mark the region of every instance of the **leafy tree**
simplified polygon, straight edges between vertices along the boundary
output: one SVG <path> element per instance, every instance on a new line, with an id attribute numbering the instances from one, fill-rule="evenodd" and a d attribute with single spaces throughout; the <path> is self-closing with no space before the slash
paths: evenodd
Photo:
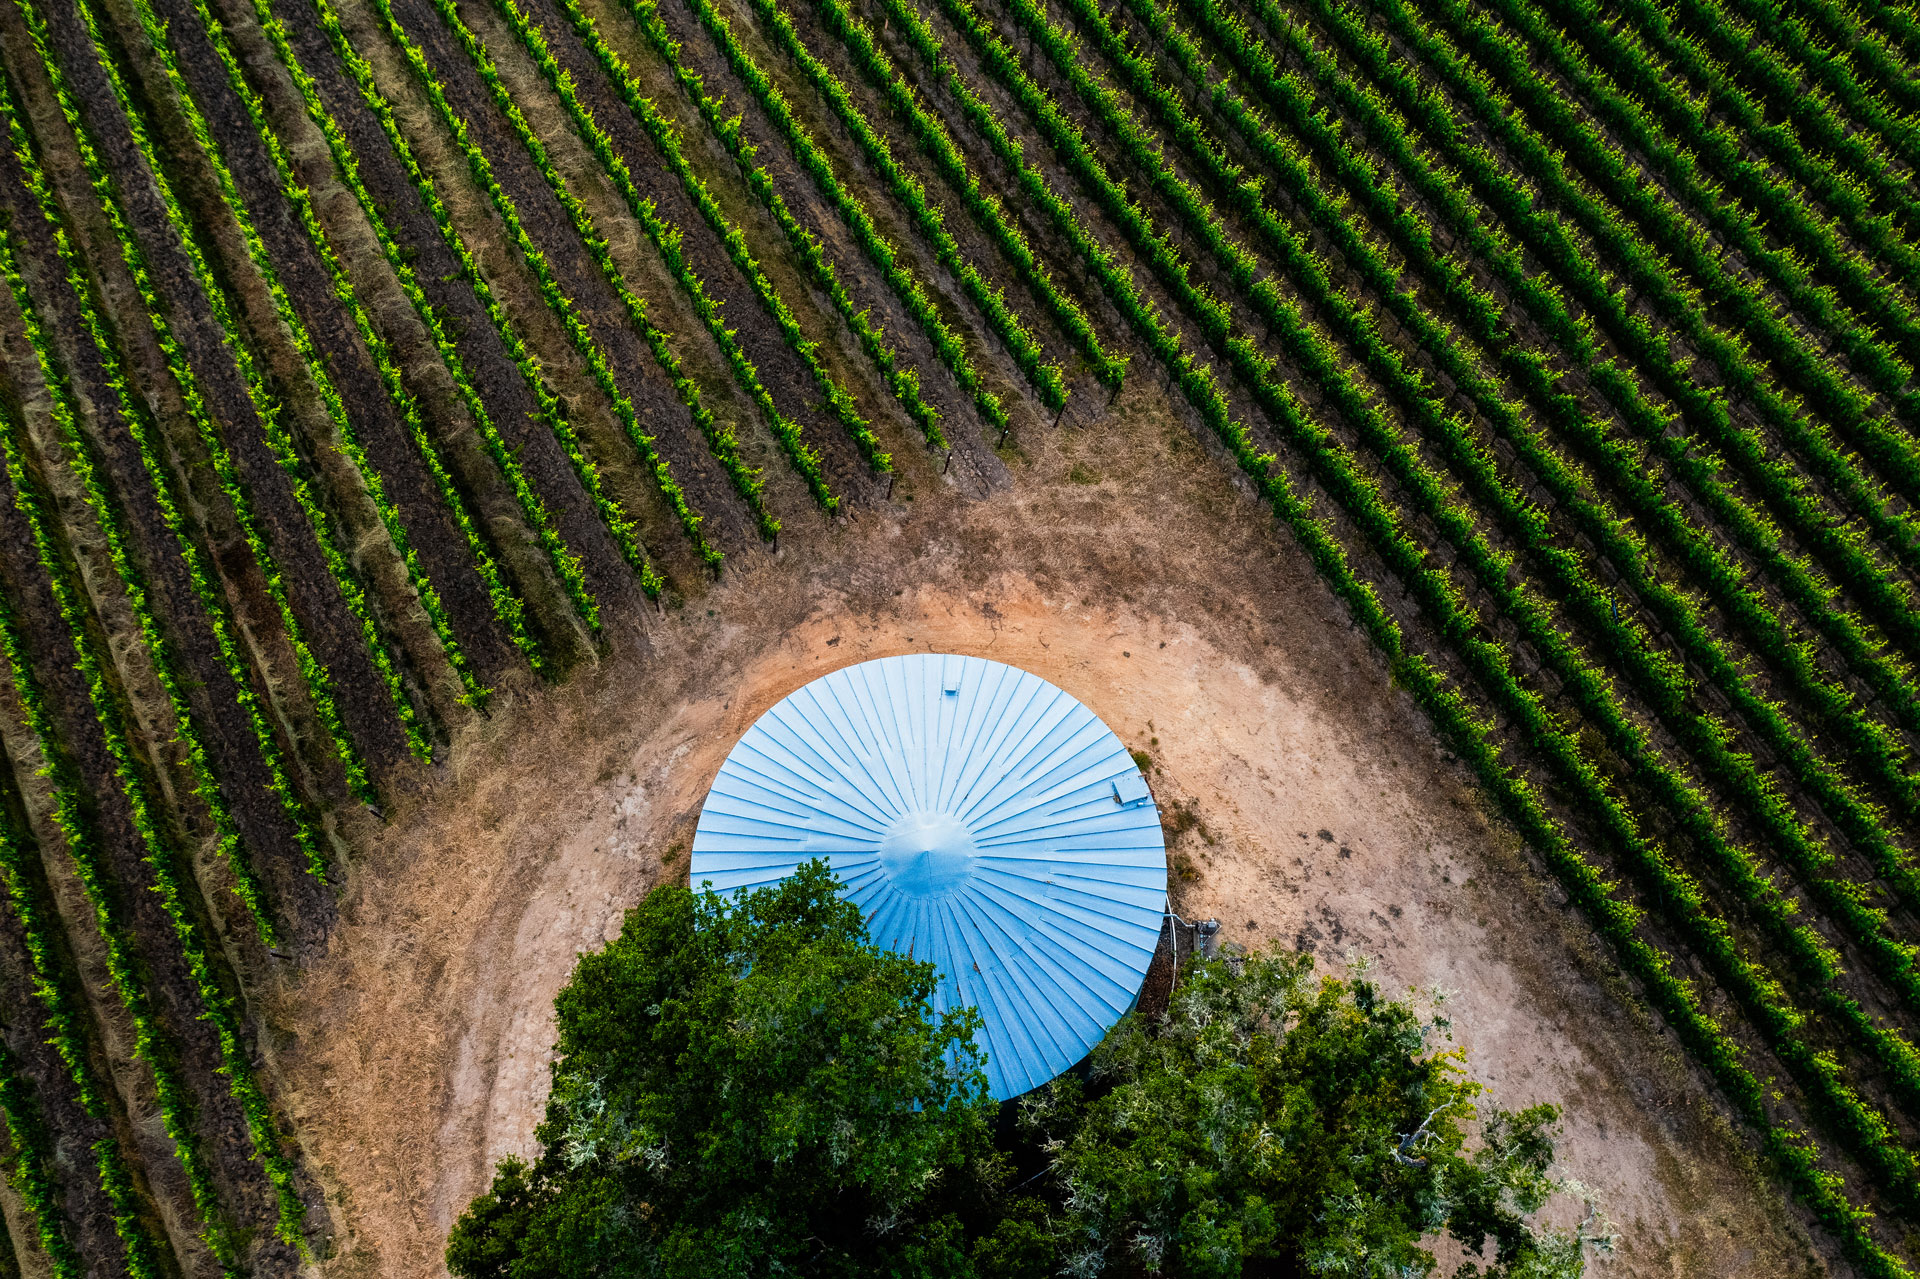
<path id="1" fill-rule="evenodd" d="M 1188 1277 L 1294 1275 L 1413 1279 L 1435 1273 L 1432 1243 L 1448 1235 L 1479 1260 L 1461 1270 L 1512 1279 L 1572 1279 L 1581 1273 L 1585 1235 L 1540 1229 L 1529 1220 L 1561 1185 L 1549 1175 L 1555 1107 L 1478 1113 L 1457 1051 L 1434 1049 L 1445 1022 L 1384 999 L 1360 976 L 1315 981 L 1310 958 L 1282 951 L 1189 965 L 1164 1017 L 1130 1014 L 1108 1035 L 1088 1065 L 1019 1102 L 1018 1150 L 996 1150 L 971 1010 L 932 1013 L 933 967 L 874 947 L 824 865 L 816 862 L 780 884 L 733 900 L 672 886 L 654 891 L 606 949 L 585 956 L 558 1000 L 560 1059 L 535 1161 L 506 1160 L 452 1232 L 447 1264 L 464 1279 L 586 1279 L 591 1276 L 854 1276 L 1044 1279 L 1057 1274 Z M 1011 1186 L 1016 1157 L 1030 1176 Z"/>
<path id="2" fill-rule="evenodd" d="M 583 958 L 557 1000 L 560 1052 L 535 1161 L 504 1160 L 492 1184 L 455 1226 L 446 1257 L 453 1273 L 475 1279 L 632 1275 L 717 1276 L 965 1273 L 963 1207 L 988 1201 L 1005 1162 L 992 1148 L 985 1077 L 972 1038 L 980 1016 L 974 1009 L 932 1013 L 935 968 L 872 946 L 857 908 L 840 897 L 825 864 L 816 862 L 775 886 L 733 899 L 663 886 L 627 915 L 620 938 Z"/>
<path id="3" fill-rule="evenodd" d="M 1549 1175 L 1556 1107 L 1542 1104 L 1514 1114 L 1491 1108 L 1475 1122 L 1478 1085 L 1462 1077 L 1458 1050 L 1430 1051 L 1430 1039 L 1446 1022 L 1420 1019 L 1409 1005 L 1386 1001 L 1362 978 L 1313 980 L 1310 956 L 1276 950 L 1251 957 L 1203 961 L 1186 970 L 1164 1020 L 1129 1015 L 1092 1056 L 1090 1088 L 1068 1075 L 1023 1101 L 1022 1124 L 1050 1150 L 1060 1210 L 1054 1230 L 1066 1274 L 1144 1273 L 1193 1278 L 1273 1273 L 1408 1279 L 1433 1273 L 1437 1264 L 1424 1242 L 1444 1233 L 1478 1256 L 1492 1243 L 1489 1270 L 1463 1262 L 1459 1275 L 1568 1279 L 1583 1272 L 1583 1243 L 1611 1241 L 1537 1228 L 1527 1221 L 1562 1184 Z M 1478 1129 L 1478 1147 L 1468 1150 L 1468 1128 Z"/>

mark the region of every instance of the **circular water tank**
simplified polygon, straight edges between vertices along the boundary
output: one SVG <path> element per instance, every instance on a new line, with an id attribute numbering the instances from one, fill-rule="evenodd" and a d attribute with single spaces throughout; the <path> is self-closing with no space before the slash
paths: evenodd
<path id="1" fill-rule="evenodd" d="M 1005 1100 L 1046 1082 L 1079 1061 L 1133 1004 L 1159 938 L 1167 894 L 1166 856 L 1158 814 L 1145 781 L 1120 739 L 1080 702 L 1044 679 L 998 662 L 956 655 L 905 655 L 861 663 L 828 674 L 790 694 L 756 721 L 729 753 L 704 804 L 692 849 L 690 883 L 729 892 L 772 884 L 811 859 L 826 858 L 849 898 L 861 907 L 874 942 L 935 964 L 941 974 L 934 1009 L 975 1005 L 984 1018 L 981 1040 L 992 1095 Z"/>

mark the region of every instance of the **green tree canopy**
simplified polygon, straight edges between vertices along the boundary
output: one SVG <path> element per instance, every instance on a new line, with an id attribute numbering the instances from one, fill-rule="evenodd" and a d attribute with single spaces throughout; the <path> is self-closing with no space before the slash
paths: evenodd
<path id="1" fill-rule="evenodd" d="M 1493 1264 L 1463 1271 L 1540 1279 L 1581 1274 L 1583 1246 L 1577 1233 L 1538 1230 L 1527 1220 L 1560 1185 L 1550 1175 L 1557 1108 L 1544 1104 L 1516 1113 L 1474 1108 L 1480 1086 L 1463 1077 L 1459 1051 L 1433 1051 L 1430 1041 L 1446 1024 L 1379 996 L 1363 978 L 1314 980 L 1310 956 L 1277 950 L 1249 957 L 1204 961 L 1187 968 L 1163 1020 L 1129 1015 L 1094 1051 L 1090 1090 L 1068 1075 L 1023 1102 L 1022 1123 L 1054 1152 L 1052 1167 L 1061 1208 L 1054 1230 L 1068 1274 L 1149 1272 L 1188 1279 L 1276 1273 L 1403 1279 L 1432 1274 L 1437 1263 L 1425 1244 L 1444 1233 Z"/>
<path id="2" fill-rule="evenodd" d="M 1483 1260 L 1464 1269 L 1514 1279 L 1571 1279 L 1582 1271 L 1582 1239 L 1530 1221 L 1558 1184 L 1550 1175 L 1555 1107 L 1478 1111 L 1458 1054 L 1433 1043 L 1446 1024 L 1384 999 L 1361 977 L 1314 979 L 1310 958 L 1282 951 L 1189 964 L 1165 1016 L 1127 1015 L 1096 1051 L 1084 1076 L 1071 1074 L 1018 1102 L 1020 1140 L 996 1150 L 971 1010 L 932 1014 L 933 967 L 877 948 L 821 863 L 736 900 L 664 886 L 628 915 L 619 939 L 584 957 L 558 1000 L 559 1058 L 535 1161 L 507 1160 L 452 1231 L 447 1264 L 465 1279 L 584 1279 L 602 1276 L 854 1276 L 1038 1279 L 1061 1274 L 1176 1277 L 1294 1275 L 1413 1279 L 1435 1273 L 1430 1247 L 1447 1235 Z"/>
<path id="3" fill-rule="evenodd" d="M 951 1205 L 997 1165 L 988 1133 L 992 1109 L 972 1038 L 979 1014 L 970 1009 L 933 1015 L 934 968 L 871 946 L 858 909 L 841 898 L 824 864 L 815 862 L 776 886 L 734 899 L 662 886 L 628 915 L 618 939 L 583 958 L 557 1000 L 559 1059 L 533 1165 L 509 1159 L 455 1228 L 447 1251 L 450 1270 L 473 1279 L 596 1276 L 842 1275 L 946 1270 L 960 1230 Z"/>

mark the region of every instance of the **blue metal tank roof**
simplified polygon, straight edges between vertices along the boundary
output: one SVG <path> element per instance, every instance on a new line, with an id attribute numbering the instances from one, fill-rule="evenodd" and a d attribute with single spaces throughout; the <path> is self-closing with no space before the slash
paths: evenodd
<path id="1" fill-rule="evenodd" d="M 1001 663 L 959 655 L 904 655 L 843 667 L 793 692 L 758 719 L 727 756 L 703 807 L 692 849 L 690 881 L 730 893 L 776 882 L 810 859 L 823 857 L 866 916 L 874 942 L 934 963 L 941 974 L 934 1007 L 979 1006 L 991 1093 L 1002 1101 L 1046 1082 L 1078 1062 L 1133 1004 L 1158 941 L 1167 893 L 1166 857 L 1158 810 L 1122 741 L 1079 701 L 1044 679 Z"/>

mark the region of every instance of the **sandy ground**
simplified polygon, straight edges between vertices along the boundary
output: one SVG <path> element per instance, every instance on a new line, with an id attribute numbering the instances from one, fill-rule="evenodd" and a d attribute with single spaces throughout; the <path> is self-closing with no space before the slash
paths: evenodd
<path id="1" fill-rule="evenodd" d="M 1184 910 L 1221 919 L 1232 941 L 1309 946 L 1334 969 L 1363 954 L 1390 993 L 1438 989 L 1473 1074 L 1507 1107 L 1554 1099 L 1567 1106 L 1561 1169 L 1597 1192 L 1626 1241 L 1593 1275 L 1789 1276 L 1830 1271 L 1799 1217 L 1704 1100 L 1703 1086 L 1612 975 L 1613 965 L 1512 838 L 1485 818 L 1473 791 L 1297 552 L 1177 429 L 1133 413 L 1092 433 L 1059 432 L 979 498 L 980 480 L 903 479 L 918 498 L 828 529 L 797 516 L 777 558 L 747 553 L 703 599 L 635 621 L 614 655 L 566 685 L 503 707 L 469 734 L 421 798 L 403 807 L 352 869 L 328 955 L 262 1000 L 284 1100 L 327 1195 L 335 1238 L 321 1269 L 329 1275 L 438 1276 L 447 1229 L 502 1155 L 528 1152 L 546 1092 L 553 998 L 580 950 L 600 944 L 653 883 L 686 874 L 685 852 L 704 792 L 732 744 L 757 715 L 797 686 L 842 664 L 916 649 L 980 654 L 1021 666 L 1062 685 L 1153 761 L 1152 782 L 1173 827 Z"/>

